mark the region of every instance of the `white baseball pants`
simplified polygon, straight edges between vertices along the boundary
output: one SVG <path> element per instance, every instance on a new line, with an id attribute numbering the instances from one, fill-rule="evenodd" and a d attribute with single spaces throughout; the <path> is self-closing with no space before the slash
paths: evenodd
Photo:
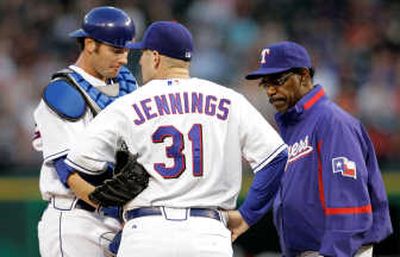
<path id="1" fill-rule="evenodd" d="M 40 253 L 42 257 L 75 257 L 79 256 L 104 257 L 104 252 L 103 247 L 107 247 L 114 234 L 122 227 L 116 219 L 107 217 L 103 217 L 96 213 L 87 211 L 74 206 L 73 199 L 64 199 L 58 198 L 49 204 L 44 212 L 38 225 L 38 236 Z"/>
<path id="2" fill-rule="evenodd" d="M 163 211 L 161 215 L 146 216 L 133 218 L 127 221 L 124 226 L 121 243 L 117 257 L 132 257 L 136 256 L 157 257 L 224 257 L 232 257 L 233 253 L 231 241 L 231 234 L 225 223 L 222 214 L 220 220 L 208 217 L 191 216 L 187 209 L 173 209 L 162 207 Z"/>

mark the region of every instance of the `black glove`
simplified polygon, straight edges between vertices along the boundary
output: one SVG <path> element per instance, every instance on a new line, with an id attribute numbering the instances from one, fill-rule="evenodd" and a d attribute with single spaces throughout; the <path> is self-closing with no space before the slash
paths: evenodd
<path id="1" fill-rule="evenodd" d="M 122 206 L 134 198 L 147 187 L 149 180 L 149 175 L 143 166 L 137 162 L 137 155 L 134 155 L 125 149 L 116 152 L 116 164 L 113 177 L 104 181 L 102 185 L 97 186 L 93 192 L 89 195 L 89 199 L 93 202 L 102 206 L 108 207 L 111 206 Z"/>

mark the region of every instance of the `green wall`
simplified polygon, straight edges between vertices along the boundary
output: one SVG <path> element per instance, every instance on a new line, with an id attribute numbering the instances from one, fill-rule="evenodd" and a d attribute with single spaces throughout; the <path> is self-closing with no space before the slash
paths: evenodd
<path id="1" fill-rule="evenodd" d="M 39 256 L 37 233 L 37 224 L 40 218 L 42 211 L 46 205 L 43 201 L 4 201 L 0 203 L 0 211 L 1 215 L 0 224 L 0 257 L 34 257 Z"/>

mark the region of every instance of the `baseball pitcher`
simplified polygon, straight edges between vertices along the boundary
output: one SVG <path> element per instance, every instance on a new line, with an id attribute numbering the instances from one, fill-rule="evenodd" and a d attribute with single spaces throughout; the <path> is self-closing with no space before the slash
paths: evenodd
<path id="1" fill-rule="evenodd" d="M 79 141 L 68 154 L 66 162 L 77 171 L 87 174 L 99 174 L 109 162 L 113 162 L 117 142 L 124 141 L 132 152 L 138 153 L 138 162 L 142 164 L 150 176 L 148 187 L 136 197 L 124 206 L 124 218 L 126 222 L 122 234 L 118 257 L 126 257 L 135 255 L 156 257 L 167 256 L 215 257 L 232 256 L 231 233 L 227 226 L 225 211 L 234 209 L 240 189 L 242 176 L 242 157 L 248 161 L 258 177 L 267 178 L 270 183 L 255 186 L 263 194 L 270 195 L 270 199 L 262 202 L 252 202 L 248 207 L 256 210 L 270 207 L 287 159 L 287 148 L 278 134 L 254 107 L 240 94 L 232 90 L 207 80 L 190 77 L 189 66 L 193 50 L 192 36 L 185 26 L 175 22 L 155 22 L 146 30 L 143 41 L 133 46 L 143 51 L 140 62 L 145 85 L 134 92 L 119 99 L 98 115 L 83 133 Z M 83 199 L 97 199 L 93 192 L 100 191 L 88 185 L 73 173 L 67 180 L 69 185 Z M 250 220 L 255 223 L 261 216 L 253 215 Z"/>

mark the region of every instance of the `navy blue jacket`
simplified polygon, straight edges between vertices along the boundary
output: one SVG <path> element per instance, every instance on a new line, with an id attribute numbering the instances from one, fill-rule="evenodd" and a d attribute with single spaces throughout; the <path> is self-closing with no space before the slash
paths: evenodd
<path id="1" fill-rule="evenodd" d="M 393 232 L 389 214 L 387 196 L 373 146 L 366 132 L 361 123 L 328 99 L 320 85 L 317 85 L 294 106 L 285 113 L 277 113 L 276 118 L 282 137 L 289 147 L 289 157 L 287 167 L 282 179 L 280 189 L 274 203 L 274 221 L 279 233 L 281 246 L 284 256 L 294 256 L 305 251 L 317 251 L 324 256 L 353 256 L 360 246 L 381 241 Z"/>

